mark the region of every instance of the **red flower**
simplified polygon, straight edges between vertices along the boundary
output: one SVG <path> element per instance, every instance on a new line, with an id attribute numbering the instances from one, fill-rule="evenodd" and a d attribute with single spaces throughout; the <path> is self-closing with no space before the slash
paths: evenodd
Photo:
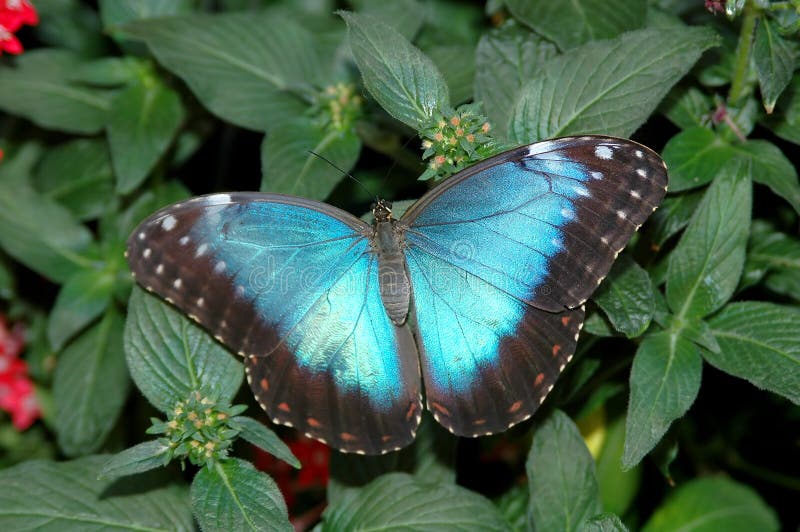
<path id="1" fill-rule="evenodd" d="M 258 469 L 266 472 L 274 478 L 283 495 L 291 514 L 298 493 L 309 490 L 324 489 L 327 485 L 329 474 L 330 449 L 326 445 L 299 434 L 296 439 L 288 443 L 289 448 L 301 463 L 302 467 L 299 472 L 287 464 L 256 448 L 255 465 Z"/>
<path id="2" fill-rule="evenodd" d="M 10 32 L 16 32 L 22 25 L 37 25 L 39 21 L 38 14 L 32 4 L 27 0 L 0 0 L 0 24 Z"/>
<path id="3" fill-rule="evenodd" d="M 24 334 L 22 328 L 18 325 L 9 330 L 4 316 L 0 315 L 0 409 L 11 413 L 13 425 L 19 430 L 26 430 L 40 415 L 40 409 L 36 398 L 32 381 L 28 378 L 28 370 L 26 362 L 18 358 L 24 347 Z"/>
<path id="4" fill-rule="evenodd" d="M 0 0 L 0 56 L 4 51 L 13 54 L 22 54 L 23 48 L 20 42 L 14 34 L 24 25 L 35 25 L 39 23 L 38 15 L 35 9 L 28 0 Z"/>
<path id="5" fill-rule="evenodd" d="M 19 40 L 8 30 L 0 23 L 0 55 L 4 52 L 17 55 L 23 52 L 23 48 Z"/>

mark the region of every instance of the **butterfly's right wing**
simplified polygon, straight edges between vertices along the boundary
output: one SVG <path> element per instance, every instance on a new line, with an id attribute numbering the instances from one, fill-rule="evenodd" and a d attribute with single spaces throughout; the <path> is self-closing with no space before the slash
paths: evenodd
<path id="1" fill-rule="evenodd" d="M 379 295 L 377 259 L 370 249 L 367 225 L 349 214 L 319 202 L 271 194 L 239 193 L 206 196 L 165 208 L 144 221 L 129 238 L 128 257 L 137 282 L 171 302 L 214 334 L 216 338 L 244 357 L 250 384 L 258 401 L 275 422 L 293 427 L 344 452 L 382 453 L 410 444 L 421 416 L 420 373 L 416 347 L 407 327 L 395 327 L 388 319 Z"/>

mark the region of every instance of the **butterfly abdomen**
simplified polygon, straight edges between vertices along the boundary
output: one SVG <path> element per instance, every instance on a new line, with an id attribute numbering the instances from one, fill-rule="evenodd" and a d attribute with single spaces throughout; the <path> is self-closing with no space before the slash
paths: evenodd
<path id="1" fill-rule="evenodd" d="M 375 248 L 378 258 L 379 280 L 380 295 L 386 312 L 395 325 L 402 325 L 407 319 L 410 300 L 410 285 L 405 266 L 405 259 L 400 242 L 400 236 L 396 230 L 395 221 L 389 220 L 375 222 Z"/>

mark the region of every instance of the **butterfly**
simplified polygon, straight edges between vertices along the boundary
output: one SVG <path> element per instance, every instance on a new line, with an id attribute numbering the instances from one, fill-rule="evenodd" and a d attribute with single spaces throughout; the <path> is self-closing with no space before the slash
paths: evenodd
<path id="1" fill-rule="evenodd" d="M 584 303 L 607 274 L 618 253 L 665 196 L 667 169 L 657 153 L 633 141 L 603 136 L 579 136 L 533 143 L 484 160 L 435 186 L 396 220 L 387 201 L 377 201 L 372 225 L 326 203 L 284 195 L 247 192 L 210 194 L 165 207 L 142 222 L 128 240 L 127 256 L 136 281 L 186 313 L 244 359 L 247 378 L 257 400 L 275 423 L 291 426 L 341 451 L 379 455 L 411 444 L 425 408 L 453 434 L 473 437 L 499 432 L 532 417 L 573 355 L 584 317 Z"/>

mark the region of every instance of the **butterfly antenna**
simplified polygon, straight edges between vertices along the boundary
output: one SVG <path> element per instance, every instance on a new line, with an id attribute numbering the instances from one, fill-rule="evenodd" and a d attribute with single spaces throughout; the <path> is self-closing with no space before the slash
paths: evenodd
<path id="1" fill-rule="evenodd" d="M 317 157 L 327 163 L 342 174 L 350 178 L 359 185 L 373 198 L 376 203 L 378 202 L 378 197 L 369 190 L 364 183 L 355 177 L 349 172 L 345 171 L 335 164 L 330 160 L 322 155 L 317 153 L 312 150 L 308 150 L 308 153 Z"/>
<path id="2" fill-rule="evenodd" d="M 384 185 L 395 168 L 398 164 L 399 159 L 395 157 L 392 161 L 392 163 L 389 168 L 385 173 L 379 185 L 379 190 L 383 190 Z M 416 136 L 411 136 L 405 141 L 401 147 L 401 150 L 404 150 L 414 140 L 419 138 Z"/>

